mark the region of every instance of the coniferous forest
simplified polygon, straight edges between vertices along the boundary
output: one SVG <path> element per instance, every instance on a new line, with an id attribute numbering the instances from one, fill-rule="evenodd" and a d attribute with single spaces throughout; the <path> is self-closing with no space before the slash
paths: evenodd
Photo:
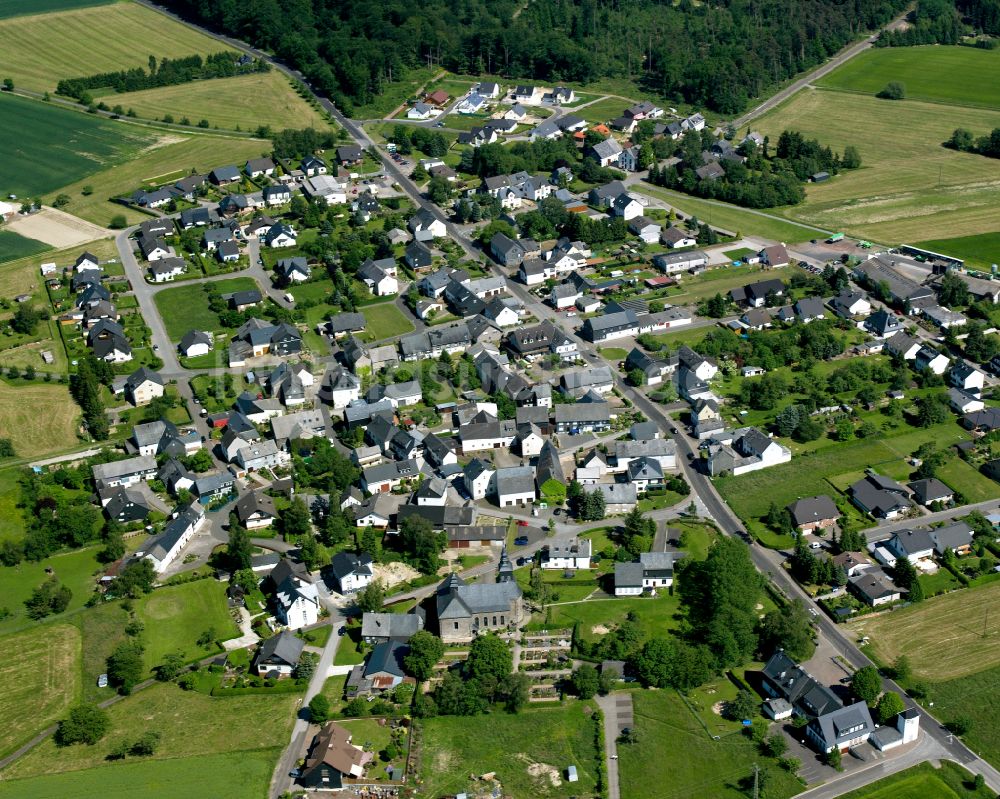
<path id="1" fill-rule="evenodd" d="M 496 74 L 523 80 L 588 82 L 603 78 L 634 79 L 647 91 L 665 100 L 734 115 L 774 85 L 824 60 L 865 31 L 883 26 L 905 7 L 905 0 L 708 0 L 701 2 L 662 0 L 464 0 L 256 0 L 166 0 L 173 9 L 194 20 L 269 50 L 304 73 L 313 85 L 349 113 L 355 105 L 368 103 L 391 82 L 403 79 L 412 68 L 431 65 L 467 74 Z"/>

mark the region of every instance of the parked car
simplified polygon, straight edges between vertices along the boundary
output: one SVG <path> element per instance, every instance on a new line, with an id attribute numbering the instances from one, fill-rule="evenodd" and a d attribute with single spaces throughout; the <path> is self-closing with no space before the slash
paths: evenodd
<path id="1" fill-rule="evenodd" d="M 518 526 L 528 526 L 528 522 L 524 520 L 518 520 L 518 523 L 517 521 Z"/>
<path id="2" fill-rule="evenodd" d="M 528 544 L 528 536 L 519 536 L 514 539 L 515 546 L 524 546 Z"/>

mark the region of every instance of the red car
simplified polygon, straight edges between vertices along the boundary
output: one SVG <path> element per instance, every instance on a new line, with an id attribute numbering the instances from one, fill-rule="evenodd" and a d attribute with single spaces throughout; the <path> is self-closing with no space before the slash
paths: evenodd
<path id="1" fill-rule="evenodd" d="M 517 522 L 518 526 L 528 526 L 528 522 L 523 520 L 520 520 Z"/>

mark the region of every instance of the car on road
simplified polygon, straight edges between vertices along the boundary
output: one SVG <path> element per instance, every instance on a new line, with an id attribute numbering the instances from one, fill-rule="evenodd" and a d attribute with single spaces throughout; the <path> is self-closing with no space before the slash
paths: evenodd
<path id="1" fill-rule="evenodd" d="M 157 344 L 153 344 L 152 348 L 154 352 L 158 351 L 159 348 Z"/>
<path id="2" fill-rule="evenodd" d="M 528 526 L 528 522 L 524 520 L 518 520 L 518 523 L 517 521 L 518 526 Z"/>
<path id="3" fill-rule="evenodd" d="M 528 544 L 528 536 L 519 536 L 514 539 L 515 546 L 524 546 Z"/>
<path id="4" fill-rule="evenodd" d="M 338 630 L 338 636 L 342 636 L 346 634 L 347 630 L 346 626 L 341 626 Z"/>

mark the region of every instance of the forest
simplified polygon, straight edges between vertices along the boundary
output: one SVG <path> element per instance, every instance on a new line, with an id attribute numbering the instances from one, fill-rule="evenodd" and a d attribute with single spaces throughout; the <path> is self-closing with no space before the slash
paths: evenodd
<path id="1" fill-rule="evenodd" d="M 202 24 L 270 50 L 303 73 L 317 90 L 328 95 L 346 112 L 371 101 L 392 82 L 402 80 L 416 67 L 434 66 L 465 74 L 494 74 L 523 80 L 590 82 L 605 78 L 633 80 L 656 97 L 734 115 L 782 81 L 819 63 L 867 31 L 882 27 L 904 8 L 906 0 L 760 0 L 754 3 L 632 0 L 604 3 L 593 0 L 537 0 L 527 4 L 514 0 L 428 0 L 419 4 L 395 0 L 258 0 L 250 4 L 228 0 L 166 0 L 170 8 Z"/>

